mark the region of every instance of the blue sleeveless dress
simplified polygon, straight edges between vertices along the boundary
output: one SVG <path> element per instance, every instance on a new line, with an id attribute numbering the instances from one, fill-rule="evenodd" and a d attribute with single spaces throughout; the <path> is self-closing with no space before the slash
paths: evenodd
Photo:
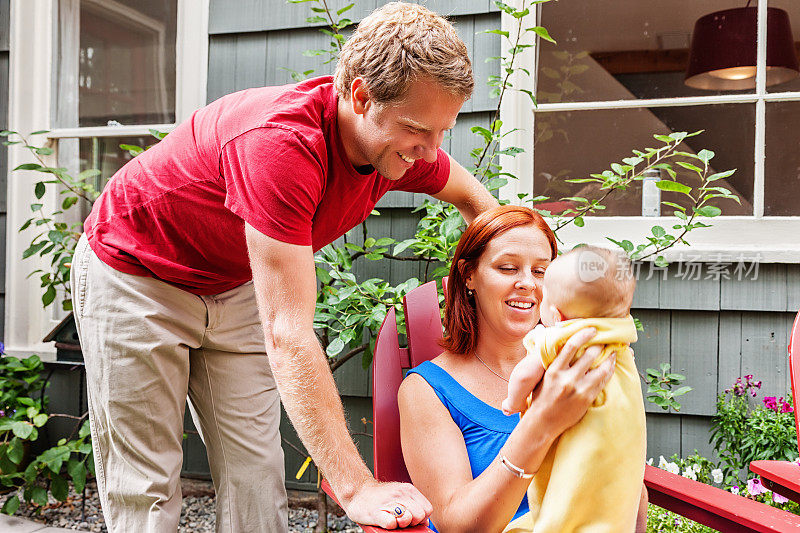
<path id="1" fill-rule="evenodd" d="M 478 477 L 496 458 L 511 433 L 519 422 L 519 415 L 506 416 L 499 410 L 481 401 L 457 382 L 449 373 L 429 360 L 408 371 L 407 375 L 418 374 L 431 386 L 463 434 L 470 463 L 473 478 Z M 528 498 L 524 497 L 513 518 L 515 519 L 529 511 Z"/>

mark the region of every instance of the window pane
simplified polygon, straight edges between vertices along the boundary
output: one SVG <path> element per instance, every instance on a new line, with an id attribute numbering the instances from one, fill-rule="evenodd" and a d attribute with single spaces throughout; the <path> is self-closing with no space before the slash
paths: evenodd
<path id="1" fill-rule="evenodd" d="M 787 13 L 792 35 L 791 39 L 795 55 L 797 58 L 800 39 L 800 3 L 795 0 L 769 0 L 769 7 L 779 8 L 783 10 Z M 768 92 L 777 92 L 800 91 L 800 77 L 796 76 L 788 81 L 767 87 Z M 768 44 L 771 48 L 774 45 L 782 45 L 788 47 L 789 45 L 784 38 L 785 35 L 778 26 L 768 26 Z"/>
<path id="2" fill-rule="evenodd" d="M 99 186 L 103 185 L 125 164 L 134 157 L 126 150 L 119 147 L 123 144 L 144 147 L 152 146 L 159 141 L 150 135 L 134 137 L 113 137 L 87 138 L 79 140 L 79 167 L 80 171 L 88 169 L 97 169 L 101 171 Z"/>
<path id="3" fill-rule="evenodd" d="M 765 166 L 765 215 L 782 216 L 800 216 L 800 152 L 797 148 L 797 125 L 800 121 L 800 102 L 766 103 L 766 143 Z"/>
<path id="4" fill-rule="evenodd" d="M 715 185 L 727 188 L 741 197 L 741 206 L 730 200 L 721 199 L 717 204 L 725 215 L 752 215 L 755 105 L 751 104 L 733 104 L 663 108 L 558 112 L 540 112 L 535 115 L 536 135 L 534 146 L 534 195 L 550 196 L 551 206 L 544 207 L 556 212 L 575 205 L 568 202 L 559 202 L 564 197 L 600 198 L 604 193 L 596 183 L 573 184 L 565 180 L 576 178 L 585 178 L 610 168 L 610 164 L 632 155 L 631 150 L 663 146 L 653 138 L 653 134 L 668 134 L 673 132 L 706 130 L 703 134 L 687 139 L 678 149 L 695 154 L 704 148 L 714 151 L 716 155 L 710 165 L 712 172 L 739 169 L 730 178 L 717 181 Z M 641 216 L 643 211 L 642 184 L 636 181 L 627 191 L 615 191 L 603 202 L 607 209 L 599 212 L 599 216 Z M 673 165 L 681 182 L 694 186 L 700 182 L 695 173 Z M 661 192 L 661 200 L 688 206 L 686 197 L 675 193 Z M 671 216 L 673 209 L 661 205 L 660 214 Z M 645 205 L 653 198 L 646 194 Z"/>
<path id="5" fill-rule="evenodd" d="M 177 0 L 155 2 L 144 0 L 129 1 L 125 3 L 81 0 L 80 14 L 79 87 L 79 126 L 106 125 L 110 121 L 128 124 L 170 123 L 175 121 L 175 44 L 177 13 Z"/>
<path id="6" fill-rule="evenodd" d="M 542 25 L 546 27 L 558 44 L 542 42 L 539 51 L 539 74 L 537 78 L 538 103 L 621 100 L 739 93 L 755 91 L 714 91 L 691 88 L 684 83 L 693 29 L 698 18 L 716 11 L 736 7 L 728 0 L 664 0 L 657 2 L 636 0 L 551 1 L 542 5 Z"/>
<path id="7" fill-rule="evenodd" d="M 108 137 L 73 139 L 60 139 L 58 149 L 59 165 L 67 168 L 74 175 L 88 169 L 97 169 L 102 172 L 95 180 L 94 186 L 100 191 L 107 181 L 125 164 L 134 157 L 127 151 L 119 147 L 123 144 L 144 147 L 149 147 L 159 142 L 153 136 L 145 136 Z M 78 162 L 77 166 L 73 165 L 74 160 Z"/>

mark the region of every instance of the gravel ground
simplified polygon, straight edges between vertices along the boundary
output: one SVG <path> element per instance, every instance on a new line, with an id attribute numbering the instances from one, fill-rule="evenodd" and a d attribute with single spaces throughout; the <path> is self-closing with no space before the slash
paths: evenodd
<path id="1" fill-rule="evenodd" d="M 107 531 L 100 507 L 99 501 L 94 483 L 88 483 L 86 493 L 85 512 L 82 519 L 81 507 L 82 496 L 71 492 L 66 502 L 58 502 L 51 498 L 51 503 L 37 515 L 34 507 L 23 505 L 17 514 L 53 527 L 59 527 L 81 531 L 102 532 Z M 211 495 L 188 495 L 183 498 L 181 519 L 178 531 L 182 533 L 199 533 L 214 532 L 215 520 L 214 512 L 215 498 Z M 290 532 L 295 533 L 311 533 L 317 522 L 317 512 L 301 507 L 290 508 L 289 518 Z M 338 517 L 329 512 L 328 526 L 331 531 L 346 533 L 356 533 L 362 530 L 345 517 Z M 0 502 L 5 501 L 6 496 L 0 496 Z"/>

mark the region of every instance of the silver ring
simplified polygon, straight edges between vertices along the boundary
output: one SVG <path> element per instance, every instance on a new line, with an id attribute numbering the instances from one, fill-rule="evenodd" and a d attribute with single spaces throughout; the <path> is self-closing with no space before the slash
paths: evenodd
<path id="1" fill-rule="evenodd" d="M 404 507 L 398 504 L 392 511 L 392 514 L 397 517 L 398 517 L 402 516 L 405 512 Z"/>

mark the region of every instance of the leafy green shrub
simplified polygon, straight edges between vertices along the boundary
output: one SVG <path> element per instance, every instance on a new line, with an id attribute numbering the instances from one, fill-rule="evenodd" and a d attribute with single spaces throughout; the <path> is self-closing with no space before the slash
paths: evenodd
<path id="1" fill-rule="evenodd" d="M 786 401 L 769 396 L 763 398 L 759 405 L 752 407 L 748 398 L 756 398 L 762 382 L 754 380 L 751 374 L 738 379 L 734 385 L 719 395 L 717 402 L 717 412 L 712 420 L 711 442 L 722 461 L 727 483 L 734 485 L 747 474 L 750 462 L 756 460 L 794 460 L 798 454 L 796 427 L 791 400 Z"/>
<path id="2" fill-rule="evenodd" d="M 59 501 L 66 501 L 68 493 L 68 479 L 72 481 L 76 492 L 82 492 L 88 473 L 94 473 L 91 445 L 88 441 L 90 425 L 81 417 L 47 413 L 47 397 L 43 394 L 47 384 L 42 375 L 44 367 L 39 357 L 34 355 L 24 359 L 0 355 L 0 490 L 13 493 L 2 506 L 2 513 L 14 514 L 21 504 L 18 488 L 22 490 L 22 499 L 31 504 L 42 507 L 48 503 L 48 491 Z M 39 439 L 39 431 L 51 417 L 60 417 L 76 418 L 83 425 L 77 431 L 77 438 L 61 439 L 56 446 L 47 449 L 30 461 L 29 454 L 31 444 Z M 0 343 L 0 354 L 4 350 Z"/>

